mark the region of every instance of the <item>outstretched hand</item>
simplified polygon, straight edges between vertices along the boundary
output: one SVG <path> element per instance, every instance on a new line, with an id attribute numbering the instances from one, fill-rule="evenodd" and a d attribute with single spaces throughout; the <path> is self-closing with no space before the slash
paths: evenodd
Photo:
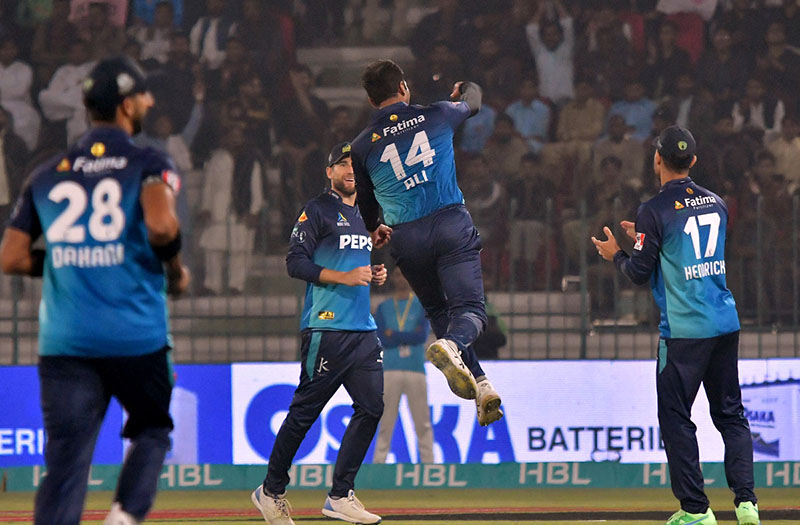
<path id="1" fill-rule="evenodd" d="M 608 240 L 602 241 L 593 236 L 591 238 L 597 249 L 598 254 L 604 258 L 605 260 L 612 261 L 615 255 L 620 249 L 615 237 L 609 227 L 604 226 L 603 230 L 607 237 Z"/>
<path id="2" fill-rule="evenodd" d="M 380 224 L 376 230 L 370 233 L 374 249 L 379 249 L 386 245 L 391 239 L 392 230 L 388 225 Z"/>

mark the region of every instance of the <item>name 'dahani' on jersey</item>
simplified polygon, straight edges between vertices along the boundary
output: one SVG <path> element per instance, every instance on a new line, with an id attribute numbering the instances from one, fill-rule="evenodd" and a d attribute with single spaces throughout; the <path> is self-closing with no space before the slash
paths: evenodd
<path id="1" fill-rule="evenodd" d="M 419 115 L 419 116 L 406 120 L 402 121 L 395 125 L 388 127 L 383 128 L 383 134 L 385 135 L 390 134 L 394 135 L 395 134 L 402 133 L 420 124 L 425 121 L 425 115 Z"/>

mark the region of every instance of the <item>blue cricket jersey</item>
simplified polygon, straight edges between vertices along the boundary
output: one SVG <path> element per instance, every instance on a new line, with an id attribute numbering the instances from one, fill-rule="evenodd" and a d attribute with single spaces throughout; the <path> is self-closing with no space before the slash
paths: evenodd
<path id="1" fill-rule="evenodd" d="M 376 200 L 383 210 L 385 222 L 391 226 L 419 219 L 447 206 L 465 203 L 457 182 L 453 146 L 453 136 L 456 128 L 471 115 L 468 103 L 441 101 L 428 106 L 410 105 L 400 102 L 376 111 L 371 122 L 352 142 L 351 157 L 358 187 L 358 198 L 367 228 L 372 232 L 378 225 L 378 208 L 369 205 Z"/>
<path id="2" fill-rule="evenodd" d="M 344 272 L 371 264 L 372 242 L 360 214 L 358 207 L 345 204 L 339 195 L 329 190 L 307 203 L 300 215 L 291 234 L 289 252 L 286 259 L 289 276 L 307 281 L 305 300 L 301 321 L 301 329 L 356 331 L 372 331 L 377 328 L 370 311 L 370 287 L 320 283 L 319 276 L 324 268 Z"/>
<path id="3" fill-rule="evenodd" d="M 636 243 L 630 257 L 621 251 L 615 255 L 614 262 L 619 269 L 637 285 L 650 280 L 655 300 L 661 311 L 660 333 L 663 338 L 710 338 L 740 330 L 740 326 L 734 299 L 726 284 L 725 240 L 728 217 L 727 207 L 720 197 L 685 177 L 665 184 L 657 195 L 640 206 L 636 220 Z"/>
<path id="4" fill-rule="evenodd" d="M 28 179 L 8 225 L 27 233 L 34 239 L 43 234 L 46 245 L 42 295 L 39 312 L 39 355 L 66 355 L 88 357 L 128 356 L 150 353 L 169 344 L 166 297 L 166 282 L 162 263 L 155 255 L 149 243 L 140 200 L 143 181 L 155 176 L 172 185 L 177 179 L 172 163 L 166 155 L 155 150 L 134 145 L 129 136 L 118 128 L 98 127 L 89 131 L 74 148 L 37 168 Z"/>

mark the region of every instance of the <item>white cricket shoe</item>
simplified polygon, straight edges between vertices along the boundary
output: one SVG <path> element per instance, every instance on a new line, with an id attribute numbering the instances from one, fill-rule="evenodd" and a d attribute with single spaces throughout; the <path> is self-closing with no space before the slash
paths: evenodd
<path id="1" fill-rule="evenodd" d="M 112 504 L 111 510 L 104 520 L 104 525 L 138 525 L 139 522 L 130 514 L 122 510 L 121 504 L 117 502 Z"/>
<path id="2" fill-rule="evenodd" d="M 478 388 L 472 373 L 465 364 L 461 356 L 461 352 L 453 341 L 446 339 L 438 339 L 429 346 L 426 351 L 426 358 L 444 374 L 447 380 L 449 387 L 454 394 L 464 399 L 476 399 L 476 395 Z"/>
<path id="3" fill-rule="evenodd" d="M 272 525 L 296 525 L 291 518 L 291 506 L 283 495 L 273 497 L 264 493 L 261 484 L 251 493 L 251 499 L 256 508 L 260 511 L 266 522 Z"/>
<path id="4" fill-rule="evenodd" d="M 503 417 L 503 412 L 500 407 L 501 403 L 501 398 L 487 378 L 478 383 L 478 392 L 476 398 L 476 404 L 478 421 L 481 426 L 487 426 L 492 423 L 497 421 Z"/>
<path id="5" fill-rule="evenodd" d="M 329 495 L 326 499 L 322 512 L 326 516 L 352 523 L 363 524 L 374 524 L 381 523 L 382 518 L 367 511 L 362 503 L 356 497 L 353 490 L 350 490 L 347 497 L 336 499 L 332 499 Z"/>

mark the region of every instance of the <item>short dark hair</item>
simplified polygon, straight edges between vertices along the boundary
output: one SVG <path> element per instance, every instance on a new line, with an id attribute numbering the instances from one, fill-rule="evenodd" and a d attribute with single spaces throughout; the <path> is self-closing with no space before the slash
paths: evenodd
<path id="1" fill-rule="evenodd" d="M 400 82 L 404 80 L 404 73 L 400 66 L 393 61 L 388 59 L 380 59 L 368 65 L 362 74 L 361 79 L 362 85 L 371 101 L 377 105 L 397 94 Z"/>
<path id="2" fill-rule="evenodd" d="M 601 160 L 600 167 L 604 168 L 609 165 L 612 166 L 618 170 L 622 169 L 623 164 L 621 159 L 616 156 L 610 155 L 605 157 Z"/>
<path id="3" fill-rule="evenodd" d="M 663 155 L 662 154 L 661 159 L 663 164 L 672 172 L 676 173 L 680 173 L 687 172 L 692 166 L 678 164 L 678 163 Z M 691 158 L 688 162 L 690 164 L 691 162 Z"/>

